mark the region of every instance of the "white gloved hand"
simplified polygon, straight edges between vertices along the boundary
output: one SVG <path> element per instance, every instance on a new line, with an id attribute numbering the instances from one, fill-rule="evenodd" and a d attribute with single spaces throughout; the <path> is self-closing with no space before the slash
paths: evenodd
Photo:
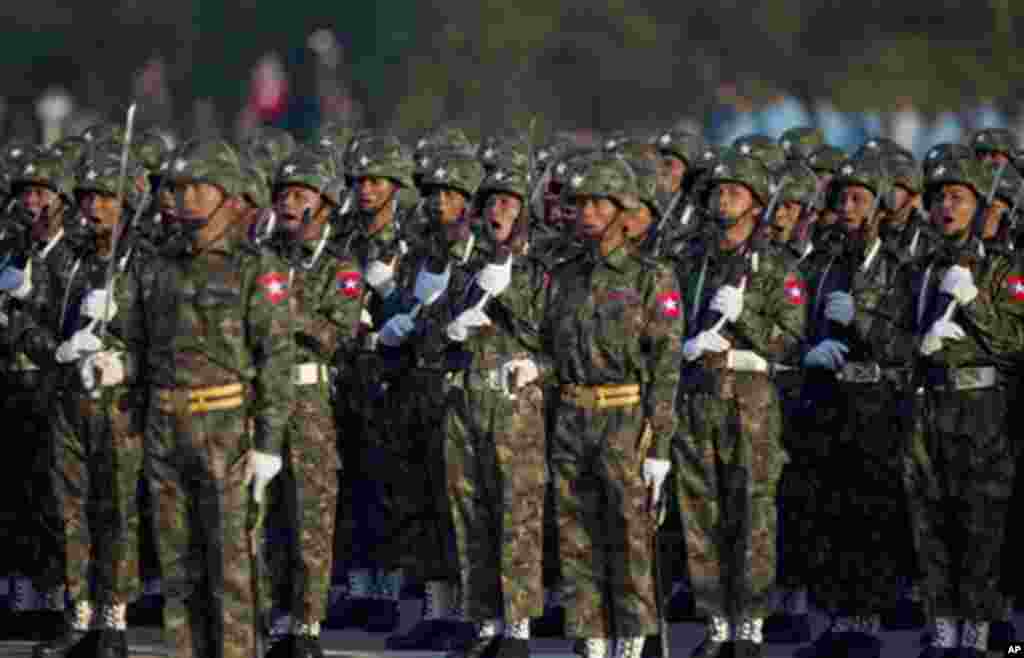
<path id="1" fill-rule="evenodd" d="M 716 332 L 710 331 L 703 331 L 684 343 L 683 348 L 683 358 L 687 361 L 694 361 L 705 353 L 719 353 L 727 350 L 731 347 L 731 343 Z"/>
<path id="2" fill-rule="evenodd" d="M 0 273 L 0 291 L 8 292 L 12 297 L 22 300 L 27 299 L 33 289 L 31 279 L 32 261 L 30 260 L 24 270 L 8 266 Z"/>
<path id="3" fill-rule="evenodd" d="M 958 304 L 962 306 L 970 304 L 977 296 L 978 290 L 974 283 L 971 271 L 967 268 L 958 265 L 954 265 L 947 270 L 940 285 L 940 292 L 950 295 L 955 298 Z"/>
<path id="4" fill-rule="evenodd" d="M 450 263 L 442 274 L 435 274 L 423 269 L 420 270 L 416 279 L 414 291 L 414 297 L 421 303 L 426 306 L 433 304 L 444 292 L 447 288 L 450 277 L 451 266 Z"/>
<path id="5" fill-rule="evenodd" d="M 125 370 L 123 354 L 119 352 L 107 351 L 89 355 L 81 360 L 79 368 L 82 383 L 85 389 L 90 391 L 98 387 L 106 387 L 115 386 L 123 382 L 125 378 Z M 99 381 L 95 378 L 99 375 Z"/>
<path id="6" fill-rule="evenodd" d="M 409 333 L 413 331 L 415 327 L 415 321 L 410 314 L 397 314 L 387 321 L 379 333 L 379 341 L 383 344 L 390 347 L 396 347 L 402 344 Z"/>
<path id="7" fill-rule="evenodd" d="M 850 325 L 853 320 L 855 313 L 855 304 L 852 295 L 847 292 L 841 291 L 834 291 L 827 296 L 827 301 L 824 313 L 826 318 L 835 322 L 845 327 Z"/>
<path id="8" fill-rule="evenodd" d="M 651 491 L 652 497 L 652 506 L 656 510 L 662 494 L 663 484 L 670 469 L 670 464 L 669 460 L 647 458 L 644 460 L 642 468 L 642 475 L 645 486 Z"/>
<path id="9" fill-rule="evenodd" d="M 383 299 L 387 297 L 394 291 L 395 287 L 394 279 L 395 275 L 395 266 L 379 260 L 374 260 L 368 265 L 364 276 L 367 284 Z"/>
<path id="10" fill-rule="evenodd" d="M 730 285 L 726 285 L 718 289 L 711 301 L 709 306 L 710 310 L 716 311 L 720 313 L 730 322 L 736 322 L 741 314 L 743 309 L 743 292 L 740 288 Z"/>
<path id="11" fill-rule="evenodd" d="M 58 363 L 66 364 L 77 360 L 88 354 L 98 352 L 102 349 L 102 341 L 88 328 L 77 331 L 70 339 L 62 343 L 58 348 L 55 354 L 55 358 Z"/>
<path id="12" fill-rule="evenodd" d="M 829 339 L 821 341 L 804 356 L 803 365 L 809 368 L 823 368 L 834 372 L 843 368 L 846 361 L 846 355 L 849 351 L 849 347 L 843 343 Z"/>
<path id="13" fill-rule="evenodd" d="M 736 350 L 730 349 L 727 354 L 727 369 L 742 372 L 759 372 L 766 373 L 769 369 L 767 360 L 755 352 L 750 350 Z"/>
<path id="14" fill-rule="evenodd" d="M 250 450 L 245 457 L 243 485 L 248 486 L 251 482 L 253 486 L 253 498 L 256 503 L 262 503 L 264 498 L 264 492 L 268 483 L 276 477 L 283 467 L 283 459 L 279 456 L 256 450 Z"/>
<path id="15" fill-rule="evenodd" d="M 468 338 L 469 330 L 491 325 L 491 321 L 489 317 L 486 313 L 477 307 L 473 307 L 464 311 L 449 324 L 446 329 L 446 333 L 449 339 L 455 342 L 463 342 Z"/>
<path id="16" fill-rule="evenodd" d="M 497 296 L 504 292 L 510 285 L 512 280 L 512 258 L 507 258 L 505 264 L 488 264 L 481 269 L 476 278 L 477 285 L 483 290 L 493 296 Z"/>
<path id="17" fill-rule="evenodd" d="M 111 297 L 107 307 L 107 302 L 109 295 L 107 290 L 103 289 L 97 289 L 89 292 L 83 300 L 81 307 L 81 314 L 86 317 L 93 319 L 102 320 L 105 310 L 107 314 L 105 321 L 110 322 L 116 316 L 118 308 L 115 300 Z"/>
<path id="18" fill-rule="evenodd" d="M 961 340 L 966 336 L 965 332 L 961 326 L 954 322 L 946 320 L 940 320 L 935 322 L 923 338 L 920 350 L 923 355 L 928 356 L 942 349 L 945 340 Z"/>
<path id="19" fill-rule="evenodd" d="M 500 376 L 502 382 L 513 382 L 512 392 L 530 384 L 537 380 L 539 376 L 539 370 L 536 364 L 532 359 L 526 358 L 516 359 L 505 362 L 501 367 Z"/>

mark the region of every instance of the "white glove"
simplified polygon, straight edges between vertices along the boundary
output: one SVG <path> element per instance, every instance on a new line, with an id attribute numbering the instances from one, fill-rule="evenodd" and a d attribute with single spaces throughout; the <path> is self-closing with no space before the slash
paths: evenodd
<path id="1" fill-rule="evenodd" d="M 719 353 L 727 350 L 731 347 L 731 343 L 716 332 L 710 331 L 703 331 L 684 343 L 683 348 L 683 358 L 687 361 L 694 361 L 705 353 Z"/>
<path id="2" fill-rule="evenodd" d="M 482 268 L 478 274 L 476 280 L 477 285 L 483 290 L 493 296 L 497 296 L 504 292 L 511 285 L 512 275 L 512 259 L 508 258 L 504 264 L 489 264 Z"/>
<path id="3" fill-rule="evenodd" d="M 826 318 L 835 322 L 845 327 L 850 325 L 853 320 L 855 313 L 855 306 L 853 296 L 847 292 L 841 291 L 834 291 L 827 296 L 827 302 L 824 313 Z"/>
<path id="4" fill-rule="evenodd" d="M 55 354 L 55 358 L 58 363 L 66 364 L 77 360 L 88 354 L 99 352 L 102 348 L 102 341 L 88 328 L 77 331 L 70 339 L 62 343 L 58 348 Z"/>
<path id="5" fill-rule="evenodd" d="M 428 306 L 435 302 L 444 292 L 447 288 L 450 277 L 451 268 L 450 263 L 442 274 L 434 274 L 424 269 L 419 272 L 415 283 L 414 296 L 423 305 Z"/>
<path id="6" fill-rule="evenodd" d="M 923 338 L 920 350 L 923 355 L 928 356 L 942 349 L 945 340 L 962 340 L 966 334 L 962 327 L 958 324 L 951 321 L 943 320 L 939 320 L 934 323 Z"/>
<path id="7" fill-rule="evenodd" d="M 117 313 L 118 308 L 115 300 L 111 296 L 108 307 L 107 302 L 110 293 L 105 289 L 97 289 L 89 292 L 85 297 L 81 306 L 81 314 L 91 319 L 102 319 L 105 310 L 107 314 L 106 321 L 110 322 Z"/>
<path id="8" fill-rule="evenodd" d="M 940 292 L 948 294 L 955 298 L 958 304 L 962 306 L 970 304 L 977 296 L 978 290 L 974 283 L 972 274 L 969 269 L 958 265 L 954 265 L 947 270 L 940 285 Z"/>
<path id="9" fill-rule="evenodd" d="M 804 366 L 810 368 L 822 368 L 830 370 L 834 372 L 842 369 L 845 364 L 846 355 L 849 353 L 849 347 L 843 343 L 831 339 L 827 339 L 822 341 L 806 354 L 803 361 Z"/>
<path id="10" fill-rule="evenodd" d="M 282 457 L 257 450 L 250 450 L 245 458 L 243 485 L 248 486 L 251 482 L 253 486 L 253 498 L 256 503 L 262 503 L 264 498 L 264 492 L 267 485 L 281 470 L 283 466 Z"/>
<path id="11" fill-rule="evenodd" d="M 87 356 L 80 362 L 79 371 L 83 385 L 86 390 L 94 390 L 97 386 L 104 387 L 114 386 L 123 382 L 125 377 L 125 370 L 122 352 L 105 351 Z M 99 381 L 95 380 L 98 373 Z"/>
<path id="12" fill-rule="evenodd" d="M 645 486 L 652 490 L 652 505 L 656 510 L 660 499 L 664 481 L 670 469 L 670 464 L 669 460 L 645 458 L 642 467 L 642 475 Z"/>
<path id="13" fill-rule="evenodd" d="M 395 275 L 395 266 L 379 260 L 375 260 L 368 264 L 365 274 L 365 279 L 367 284 L 382 298 L 386 298 L 394 291 L 395 287 L 394 279 Z"/>
<path id="14" fill-rule="evenodd" d="M 379 333 L 379 341 L 386 346 L 391 347 L 396 347 L 402 344 L 409 333 L 413 331 L 415 327 L 415 322 L 411 315 L 407 314 L 397 314 L 390 319 L 382 328 Z"/>
<path id="15" fill-rule="evenodd" d="M 539 376 L 539 370 L 536 364 L 532 359 L 526 358 L 520 359 L 513 359 L 502 364 L 500 373 L 501 381 L 506 383 L 511 381 L 515 384 L 513 392 L 537 380 Z"/>
<path id="16" fill-rule="evenodd" d="M 711 301 L 709 308 L 720 313 L 730 322 L 736 322 L 741 314 L 743 309 L 743 291 L 737 287 L 727 285 L 718 289 Z"/>
<path id="17" fill-rule="evenodd" d="M 768 361 L 755 352 L 750 350 L 734 350 L 730 349 L 727 354 L 727 369 L 743 372 L 769 372 Z"/>
<path id="18" fill-rule="evenodd" d="M 20 269 L 8 266 L 0 274 L 0 291 L 6 291 L 13 297 L 23 300 L 29 296 L 32 290 L 31 273 L 32 264 L 30 260 L 25 269 Z"/>
<path id="19" fill-rule="evenodd" d="M 455 342 L 463 342 L 468 338 L 469 330 L 491 325 L 491 321 L 489 317 L 486 313 L 477 307 L 473 307 L 464 311 L 449 324 L 446 329 L 446 333 L 449 339 Z"/>

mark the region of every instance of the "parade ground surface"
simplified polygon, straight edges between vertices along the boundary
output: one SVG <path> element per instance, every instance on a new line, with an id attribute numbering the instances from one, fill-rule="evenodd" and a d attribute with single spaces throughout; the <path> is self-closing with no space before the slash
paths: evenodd
<path id="1" fill-rule="evenodd" d="M 384 647 L 385 635 L 372 635 L 358 631 L 329 631 L 324 633 L 323 644 L 327 656 L 355 658 L 365 657 L 436 658 L 444 654 L 436 652 L 387 651 Z M 915 658 L 920 652 L 921 632 L 917 631 L 885 632 L 883 658 Z M 703 629 L 699 624 L 684 623 L 670 625 L 671 658 L 687 658 L 703 637 Z M 154 628 L 134 628 L 129 631 L 132 657 L 169 656 L 170 652 L 160 642 L 160 632 Z M 573 658 L 570 641 L 555 639 L 533 639 L 531 643 L 531 658 Z M 29 658 L 32 654 L 32 644 L 27 642 L 2 642 L 0 646 L 0 658 Z M 420 603 L 416 601 L 402 601 L 402 631 L 411 627 L 418 620 Z M 765 645 L 764 658 L 789 658 L 800 645 L 780 645 Z M 827 619 L 816 613 L 814 623 L 815 636 L 826 627 Z M 1019 613 L 1014 617 L 1017 629 L 1024 629 L 1024 613 Z"/>

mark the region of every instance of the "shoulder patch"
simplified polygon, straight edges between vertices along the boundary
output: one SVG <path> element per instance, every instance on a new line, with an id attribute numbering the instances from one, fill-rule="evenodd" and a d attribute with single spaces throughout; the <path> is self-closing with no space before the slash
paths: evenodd
<path id="1" fill-rule="evenodd" d="M 660 293 L 656 296 L 656 301 L 659 313 L 664 317 L 671 319 L 677 319 L 681 317 L 682 313 L 682 307 L 681 296 L 679 291 L 671 291 Z"/>
<path id="2" fill-rule="evenodd" d="M 288 278 L 285 274 L 274 271 L 260 276 L 257 281 L 264 291 L 265 298 L 274 305 L 284 300 L 288 295 Z"/>
<path id="3" fill-rule="evenodd" d="M 362 276 L 360 272 L 353 270 L 348 270 L 344 271 L 339 271 L 336 276 L 336 285 L 338 292 L 348 298 L 352 299 L 360 297 L 362 293 Z"/>
<path id="4" fill-rule="evenodd" d="M 1024 301 L 1024 277 L 1018 275 L 1016 276 L 1009 276 L 1006 281 L 1007 291 L 1011 300 L 1016 301 Z"/>

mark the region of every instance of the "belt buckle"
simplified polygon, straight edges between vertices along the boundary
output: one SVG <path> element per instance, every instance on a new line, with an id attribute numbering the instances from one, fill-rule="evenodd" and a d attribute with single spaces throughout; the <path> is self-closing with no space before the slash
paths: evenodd
<path id="1" fill-rule="evenodd" d="M 864 363 L 856 362 L 847 362 L 841 371 L 841 381 L 849 383 L 865 384 L 878 383 L 881 379 L 881 369 L 877 362 Z"/>

